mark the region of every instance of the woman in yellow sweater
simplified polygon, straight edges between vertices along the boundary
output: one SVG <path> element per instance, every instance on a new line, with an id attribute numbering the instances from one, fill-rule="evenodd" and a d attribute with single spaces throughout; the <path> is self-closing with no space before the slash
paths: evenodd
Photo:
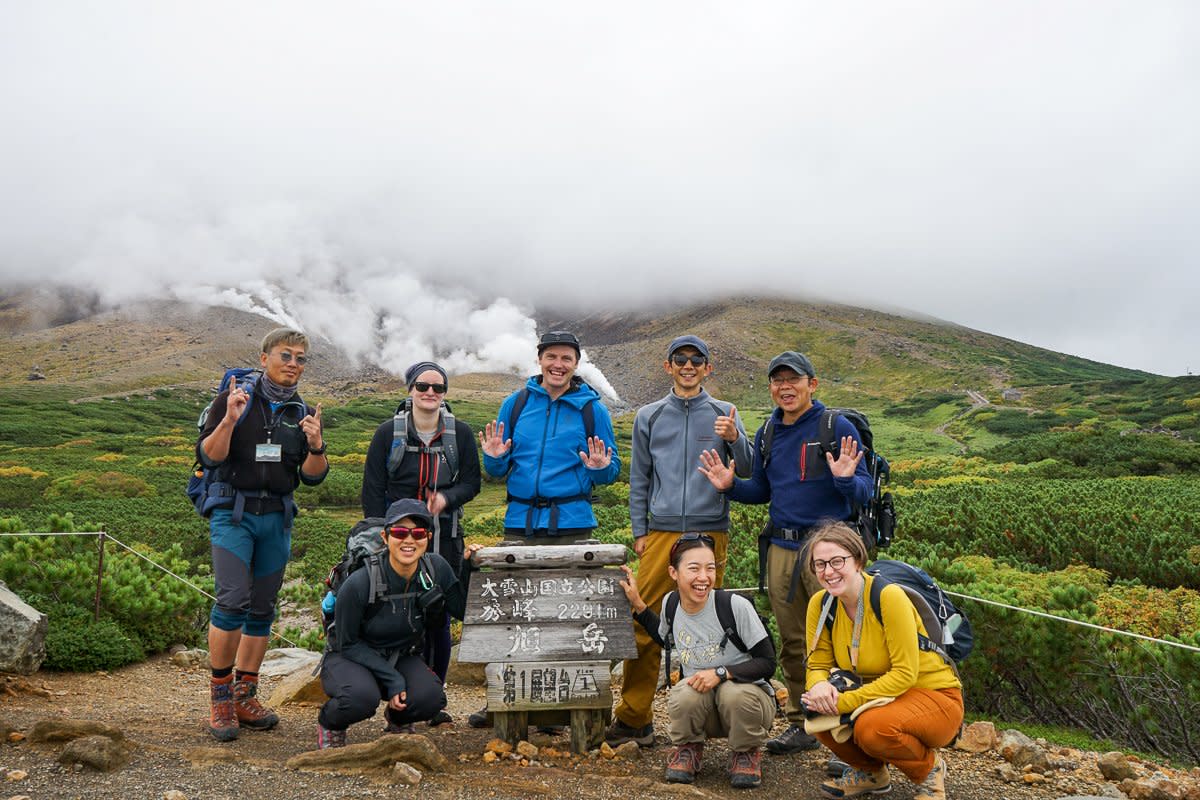
<path id="1" fill-rule="evenodd" d="M 954 669 L 935 652 L 919 649 L 918 634 L 928 635 L 917 613 L 901 586 L 885 585 L 880 595 L 881 623 L 870 608 L 871 585 L 875 578 L 863 572 L 868 556 L 859 534 L 843 523 L 831 523 L 812 533 L 808 541 L 809 565 L 824 590 L 811 598 L 807 612 L 807 634 L 810 650 L 802 703 L 811 716 L 855 715 L 851 736 L 840 742 L 829 730 L 815 734 L 819 740 L 850 766 L 840 778 L 828 780 L 821 786 L 830 797 L 847 798 L 890 790 L 889 764 L 893 764 L 918 786 L 915 800 L 944 800 L 946 764 L 936 749 L 948 745 L 960 730 L 963 718 L 962 686 Z M 828 595 L 834 597 L 832 631 L 822 620 L 822 605 Z M 857 687 L 840 671 L 850 671 L 862 679 Z"/>

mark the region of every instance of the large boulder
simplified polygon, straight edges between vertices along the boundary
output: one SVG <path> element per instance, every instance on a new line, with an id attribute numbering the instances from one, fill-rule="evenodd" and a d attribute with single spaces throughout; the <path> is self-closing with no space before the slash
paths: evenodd
<path id="1" fill-rule="evenodd" d="M 37 671 L 45 657 L 45 640 L 47 629 L 47 617 L 27 604 L 0 582 L 0 672 L 31 674 Z"/>

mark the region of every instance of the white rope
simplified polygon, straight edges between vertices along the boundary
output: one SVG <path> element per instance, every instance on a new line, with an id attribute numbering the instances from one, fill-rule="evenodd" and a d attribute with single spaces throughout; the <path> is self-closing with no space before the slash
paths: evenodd
<path id="1" fill-rule="evenodd" d="M 25 537 L 40 536 L 103 536 L 106 540 L 110 540 L 158 569 L 183 583 L 215 602 L 217 598 L 205 590 L 134 549 L 107 533 L 102 531 L 95 532 L 63 532 L 41 533 L 32 532 L 18 533 L 0 533 L 0 536 Z M 272 635 L 294 647 L 298 645 L 280 634 L 272 626 Z"/>

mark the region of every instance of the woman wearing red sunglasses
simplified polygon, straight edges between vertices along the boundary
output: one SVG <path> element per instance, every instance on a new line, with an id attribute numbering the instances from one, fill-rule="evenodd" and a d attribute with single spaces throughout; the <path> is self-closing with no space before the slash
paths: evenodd
<path id="1" fill-rule="evenodd" d="M 318 749 L 345 746 L 348 725 L 374 716 L 381 700 L 388 701 L 385 713 L 389 732 L 409 731 L 415 722 L 430 720 L 447 705 L 442 682 L 421 658 L 427 628 L 436 629 L 445 624 L 446 614 L 462 620 L 472 556 L 482 545 L 467 545 L 458 575 L 441 555 L 426 552 L 434 519 L 425 503 L 412 498 L 395 501 L 388 509 L 382 534 L 387 550 L 381 565 L 386 591 L 381 599 L 371 603 L 370 568 L 357 569 L 339 589 L 334 613 L 339 650 L 326 654 L 321 671 L 322 688 L 329 697 L 318 717 Z"/>

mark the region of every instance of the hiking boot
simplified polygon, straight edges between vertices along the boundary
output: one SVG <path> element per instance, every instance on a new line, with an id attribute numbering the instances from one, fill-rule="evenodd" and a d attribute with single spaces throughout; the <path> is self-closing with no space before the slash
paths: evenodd
<path id="1" fill-rule="evenodd" d="M 219 741 L 226 742 L 238 738 L 239 730 L 238 718 L 235 710 L 232 689 L 232 675 L 220 679 L 213 679 L 210 684 L 211 706 L 208 730 L 213 737 Z"/>
<path id="2" fill-rule="evenodd" d="M 757 749 L 746 751 L 736 751 L 732 753 L 730 767 L 730 783 L 733 788 L 754 788 L 760 785 L 762 780 L 761 761 L 761 752 Z"/>
<path id="3" fill-rule="evenodd" d="M 766 747 L 769 752 L 776 755 L 783 755 L 820 748 L 820 743 L 812 736 L 806 733 L 801 726 L 790 725 L 787 729 L 777 737 L 771 739 L 766 742 Z"/>
<path id="4" fill-rule="evenodd" d="M 824 767 L 825 774 L 829 777 L 839 777 L 851 766 L 836 756 L 834 755 L 829 758 Z"/>
<path id="5" fill-rule="evenodd" d="M 698 743 L 685 743 L 677 746 L 670 755 L 665 771 L 665 781 L 675 783 L 693 783 L 696 775 L 700 770 L 704 742 Z"/>
<path id="6" fill-rule="evenodd" d="M 336 730 L 326 729 L 318 723 L 317 738 L 317 749 L 320 750 L 345 747 L 347 742 L 347 734 L 346 730 Z"/>
<path id="7" fill-rule="evenodd" d="M 478 729 L 491 727 L 488 718 L 488 714 L 486 706 L 479 711 L 471 713 L 468 717 L 468 725 L 473 728 L 478 728 Z"/>
<path id="8" fill-rule="evenodd" d="M 427 723 L 430 728 L 446 725 L 453 726 L 454 722 L 453 716 L 448 712 L 443 709 L 438 711 Z"/>
<path id="9" fill-rule="evenodd" d="M 406 723 L 400 724 L 389 721 L 385 728 L 384 734 L 416 734 L 416 729 L 415 723 Z"/>
<path id="10" fill-rule="evenodd" d="M 652 747 L 655 742 L 653 722 L 639 728 L 635 728 L 627 725 L 615 716 L 612 722 L 605 732 L 605 740 L 610 746 L 615 747 L 629 741 L 634 741 L 641 747 Z"/>
<path id="11" fill-rule="evenodd" d="M 919 784 L 917 792 L 914 796 L 914 800 L 946 800 L 945 779 L 947 769 L 943 757 L 939 754 L 932 769 L 926 779 Z"/>
<path id="12" fill-rule="evenodd" d="M 255 730 L 268 730 L 278 725 L 279 719 L 277 714 L 264 706 L 258 701 L 256 696 L 258 685 L 257 679 L 244 679 L 233 682 L 232 693 L 235 711 L 239 726 Z"/>
<path id="13" fill-rule="evenodd" d="M 875 773 L 862 771 L 848 767 L 840 778 L 832 779 L 823 782 L 821 786 L 828 796 L 836 798 L 851 798 L 866 794 L 882 794 L 891 790 L 890 775 L 887 765 L 883 764 Z"/>

